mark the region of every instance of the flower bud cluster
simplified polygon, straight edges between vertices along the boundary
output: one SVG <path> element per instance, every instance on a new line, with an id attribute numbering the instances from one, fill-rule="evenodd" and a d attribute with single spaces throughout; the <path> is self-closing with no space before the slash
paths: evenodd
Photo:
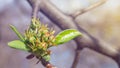
<path id="1" fill-rule="evenodd" d="M 55 31 L 52 29 L 50 29 L 46 26 L 48 25 L 41 24 L 39 20 L 40 19 L 33 18 L 30 26 L 25 32 L 25 42 L 30 49 L 31 49 L 30 52 L 32 52 L 36 57 L 40 59 L 40 58 L 44 58 L 46 55 L 48 57 L 50 54 L 50 50 L 49 52 L 48 48 L 54 46 L 55 44 L 54 45 L 55 40 L 55 36 L 54 35 Z"/>

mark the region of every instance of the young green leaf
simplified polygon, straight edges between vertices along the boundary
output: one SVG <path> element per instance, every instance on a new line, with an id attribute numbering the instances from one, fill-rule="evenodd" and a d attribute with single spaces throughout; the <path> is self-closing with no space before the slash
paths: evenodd
<path id="1" fill-rule="evenodd" d="M 66 30 L 65 30 L 59 33 L 56 37 L 55 44 L 57 45 L 62 44 L 69 41 L 78 36 L 82 34 L 78 31 L 74 29 L 68 29 Z"/>
<path id="2" fill-rule="evenodd" d="M 13 48 L 22 50 L 27 51 L 31 50 L 24 44 L 25 43 L 19 40 L 15 40 L 10 42 L 9 41 L 8 46 L 9 46 Z"/>
<path id="3" fill-rule="evenodd" d="M 16 34 L 20 39 L 22 41 L 24 41 L 24 38 L 23 37 L 17 29 L 12 25 L 10 25 L 11 28 Z"/>

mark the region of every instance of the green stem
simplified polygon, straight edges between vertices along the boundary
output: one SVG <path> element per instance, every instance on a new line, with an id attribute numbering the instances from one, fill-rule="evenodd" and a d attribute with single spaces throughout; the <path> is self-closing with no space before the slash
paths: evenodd
<path id="1" fill-rule="evenodd" d="M 20 32 L 16 29 L 17 28 L 12 25 L 10 25 L 10 28 L 14 31 L 21 41 L 25 41 L 23 37 Z"/>

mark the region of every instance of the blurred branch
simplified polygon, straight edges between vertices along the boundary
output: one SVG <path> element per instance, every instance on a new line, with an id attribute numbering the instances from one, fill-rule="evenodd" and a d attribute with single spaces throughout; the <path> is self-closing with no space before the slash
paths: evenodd
<path id="1" fill-rule="evenodd" d="M 74 18 L 74 19 L 80 15 L 85 13 L 86 12 L 87 12 L 98 7 L 99 6 L 100 6 L 106 2 L 108 0 L 100 0 L 100 2 L 98 2 L 84 9 L 80 10 L 73 14 L 70 15 Z"/>
<path id="2" fill-rule="evenodd" d="M 28 0 L 28 1 L 32 7 L 33 9 L 33 10 L 32 14 L 33 12 L 32 17 L 37 18 L 38 12 L 40 10 L 40 6 L 39 5 L 41 1 L 39 0 Z"/>
<path id="3" fill-rule="evenodd" d="M 76 51 L 81 50 L 86 47 L 90 48 L 102 54 L 112 58 L 118 63 L 119 59 L 118 60 L 119 54 L 119 50 L 120 48 L 116 49 L 117 48 L 114 48 L 108 44 L 107 44 L 101 40 L 94 37 L 87 32 L 79 26 L 78 25 L 74 20 L 73 18 L 64 14 L 58 9 L 50 2 L 48 1 L 50 0 L 41 0 L 41 4 L 40 2 L 39 7 L 41 10 L 41 12 L 45 14 L 50 20 L 62 29 L 65 30 L 63 29 L 73 28 L 79 30 L 81 33 L 82 31 L 83 36 L 81 37 L 76 37 L 78 38 L 74 39 L 75 43 L 76 41 L 77 47 Z M 77 61 L 75 60 L 79 60 L 77 59 L 79 58 L 75 59 L 73 65 L 71 66 L 75 68 L 77 66 L 72 66 L 75 64 L 77 65 Z M 79 56 L 77 52 L 75 58 Z M 31 4 L 30 0 L 28 0 L 30 2 Z M 34 1 L 36 0 L 32 0 Z"/>
<path id="4" fill-rule="evenodd" d="M 77 68 L 77 65 L 79 61 L 80 56 L 80 52 L 81 50 L 76 49 L 75 54 L 74 60 L 72 65 L 71 68 Z"/>

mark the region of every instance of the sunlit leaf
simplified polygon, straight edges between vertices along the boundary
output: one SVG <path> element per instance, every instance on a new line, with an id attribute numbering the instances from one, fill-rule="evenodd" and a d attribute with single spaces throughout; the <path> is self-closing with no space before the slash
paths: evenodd
<path id="1" fill-rule="evenodd" d="M 55 44 L 57 45 L 62 44 L 69 41 L 78 36 L 82 34 L 78 31 L 74 29 L 68 29 L 66 30 L 65 30 L 59 33 L 56 37 Z"/>
<path id="2" fill-rule="evenodd" d="M 10 42 L 9 41 L 8 46 L 9 46 L 13 48 L 21 50 L 27 51 L 31 50 L 24 44 L 25 43 L 19 40 L 15 40 Z"/>

